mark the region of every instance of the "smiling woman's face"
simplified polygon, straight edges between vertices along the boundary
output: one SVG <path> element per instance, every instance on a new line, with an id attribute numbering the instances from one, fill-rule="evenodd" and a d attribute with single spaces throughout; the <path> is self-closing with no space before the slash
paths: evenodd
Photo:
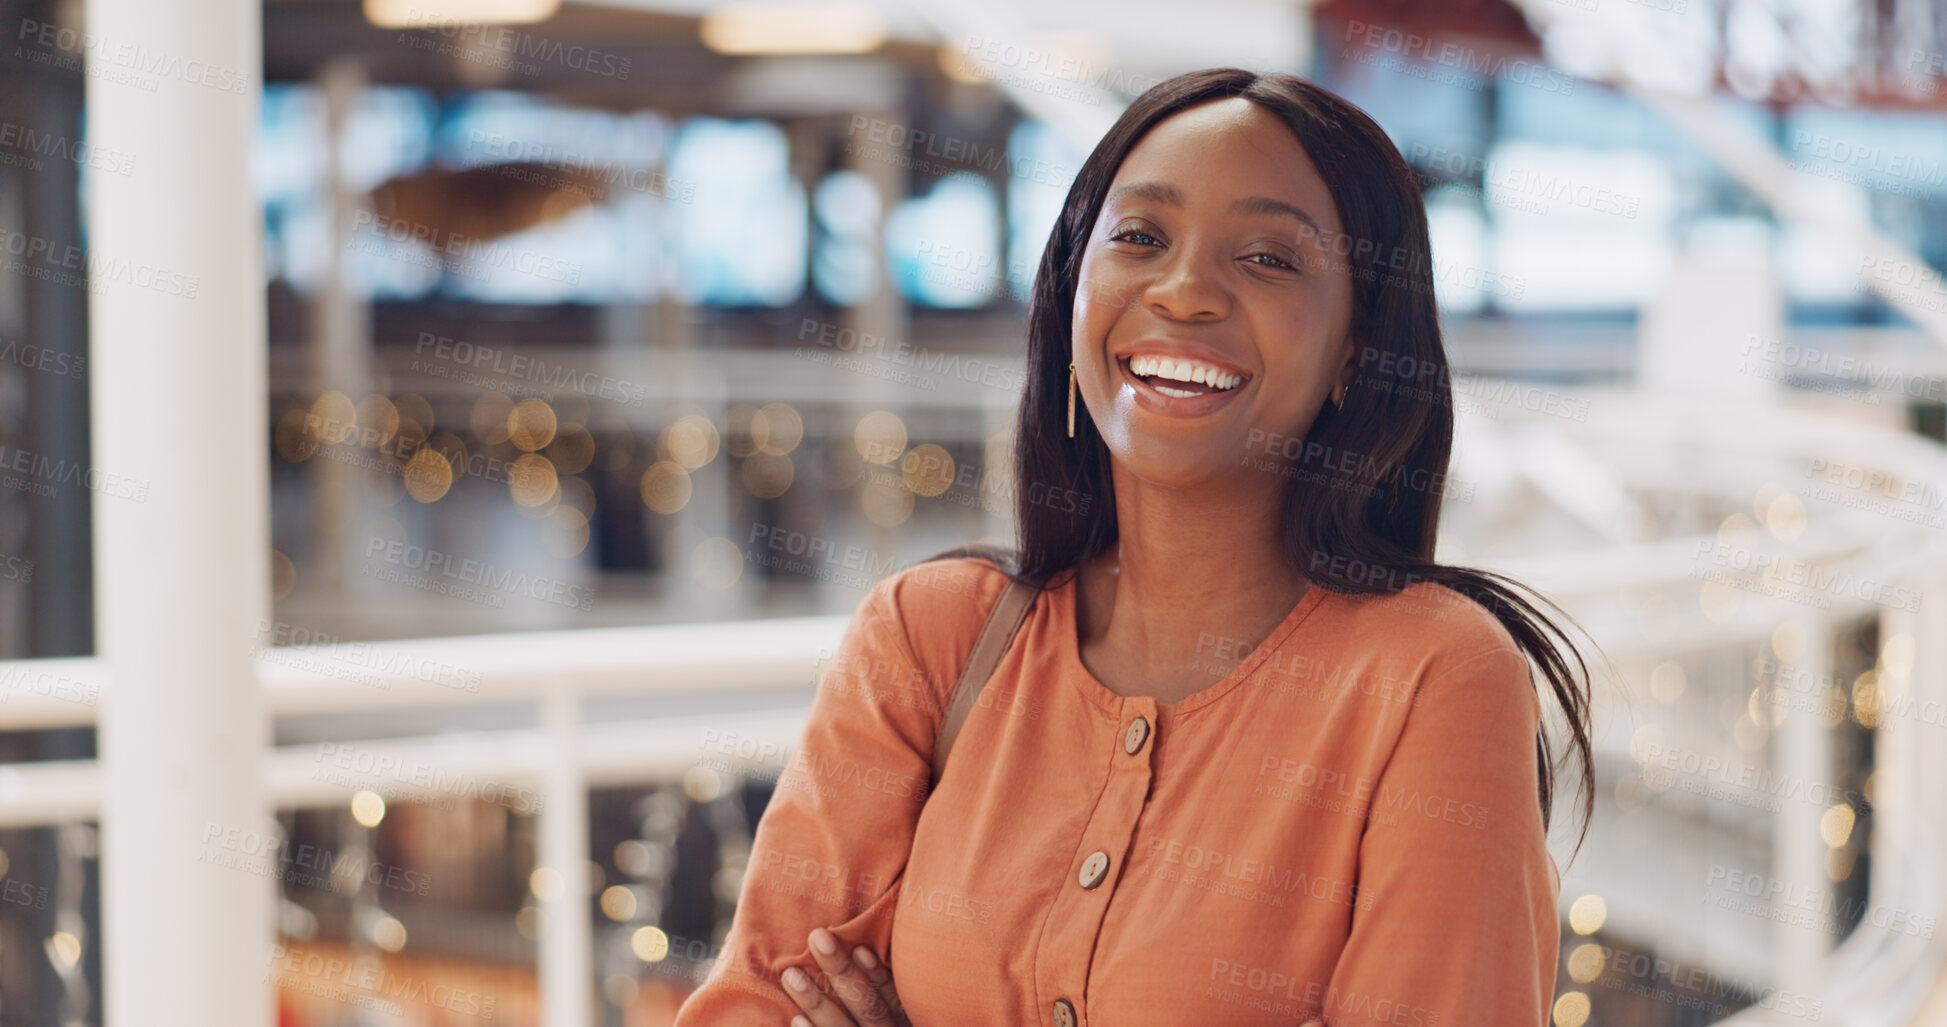
<path id="1" fill-rule="evenodd" d="M 1348 271 L 1324 246 L 1341 232 L 1332 196 L 1295 136 L 1275 114 L 1243 98 L 1233 98 L 1193 107 L 1157 123 L 1124 158 L 1083 253 L 1072 321 L 1077 387 L 1116 462 L 1141 480 L 1176 487 L 1264 476 L 1246 461 L 1281 460 L 1274 439 L 1303 437 L 1334 387 L 1346 379 L 1353 343 L 1349 336 L 1351 285 Z"/>

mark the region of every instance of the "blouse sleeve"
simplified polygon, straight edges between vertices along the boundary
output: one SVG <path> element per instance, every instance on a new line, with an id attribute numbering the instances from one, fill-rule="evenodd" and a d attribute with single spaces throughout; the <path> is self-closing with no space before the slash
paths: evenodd
<path id="1" fill-rule="evenodd" d="M 1560 883 L 1540 813 L 1534 740 L 1540 714 L 1525 658 L 1518 650 L 1502 648 L 1471 658 L 1424 682 L 1371 798 L 1370 816 L 1358 856 L 1358 893 L 1352 927 L 1324 1000 L 1323 1015 L 1330 1027 L 1444 1027 L 1471 1024 L 1542 1027 L 1548 1023 L 1560 943 L 1557 907 Z"/>
<path id="2" fill-rule="evenodd" d="M 782 989 L 781 972 L 795 964 L 817 975 L 806 937 L 813 927 L 827 926 L 847 948 L 862 944 L 891 959 L 888 946 L 898 889 L 929 783 L 931 752 L 942 705 L 939 690 L 913 657 L 888 578 L 870 591 L 824 672 L 800 742 L 758 824 L 732 925 L 708 977 L 679 1010 L 674 1027 L 787 1024 L 798 1009 Z"/>

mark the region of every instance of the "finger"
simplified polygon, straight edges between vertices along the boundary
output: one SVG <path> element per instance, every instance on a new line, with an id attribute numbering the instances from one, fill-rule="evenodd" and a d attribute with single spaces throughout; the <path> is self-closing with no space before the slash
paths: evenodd
<path id="1" fill-rule="evenodd" d="M 810 1027 L 857 1027 L 856 1023 L 846 1011 L 822 993 L 810 975 L 799 967 L 790 967 L 783 972 L 783 979 L 787 995 L 798 1005 Z"/>
<path id="2" fill-rule="evenodd" d="M 893 1013 L 883 997 L 876 982 L 869 978 L 861 967 L 854 963 L 832 932 L 823 928 L 812 930 L 810 937 L 812 956 L 826 973 L 833 994 L 853 1015 L 861 1027 L 897 1027 Z"/>
<path id="3" fill-rule="evenodd" d="M 863 970 L 866 977 L 878 991 L 882 999 L 887 1005 L 896 1021 L 902 1024 L 906 1023 L 903 1006 L 896 991 L 891 970 L 883 964 L 869 948 L 860 946 L 853 949 L 853 962 Z"/>

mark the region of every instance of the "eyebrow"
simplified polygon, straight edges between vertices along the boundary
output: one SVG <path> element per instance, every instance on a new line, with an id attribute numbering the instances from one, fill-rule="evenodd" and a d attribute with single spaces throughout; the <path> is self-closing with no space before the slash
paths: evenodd
<path id="1" fill-rule="evenodd" d="M 1268 197 L 1254 196 L 1239 199 L 1231 205 L 1231 212 L 1249 214 L 1269 214 L 1290 217 L 1306 225 L 1315 233 L 1324 233 L 1317 221 L 1306 211 L 1283 201 Z M 1166 205 L 1179 207 L 1183 206 L 1181 193 L 1172 184 L 1144 181 L 1129 184 L 1116 189 L 1106 198 L 1105 207 L 1125 198 L 1140 198 Z"/>

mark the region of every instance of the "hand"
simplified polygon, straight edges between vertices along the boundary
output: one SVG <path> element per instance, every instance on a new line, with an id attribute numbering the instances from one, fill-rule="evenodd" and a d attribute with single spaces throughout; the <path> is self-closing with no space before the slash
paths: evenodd
<path id="1" fill-rule="evenodd" d="M 793 1018 L 792 1027 L 911 1027 L 898 998 L 889 968 L 867 947 L 855 947 L 849 957 L 843 952 L 838 938 L 825 928 L 818 928 L 809 933 L 810 949 L 839 1003 L 827 998 L 811 975 L 794 966 L 783 973 L 787 993 L 805 1014 Z"/>

